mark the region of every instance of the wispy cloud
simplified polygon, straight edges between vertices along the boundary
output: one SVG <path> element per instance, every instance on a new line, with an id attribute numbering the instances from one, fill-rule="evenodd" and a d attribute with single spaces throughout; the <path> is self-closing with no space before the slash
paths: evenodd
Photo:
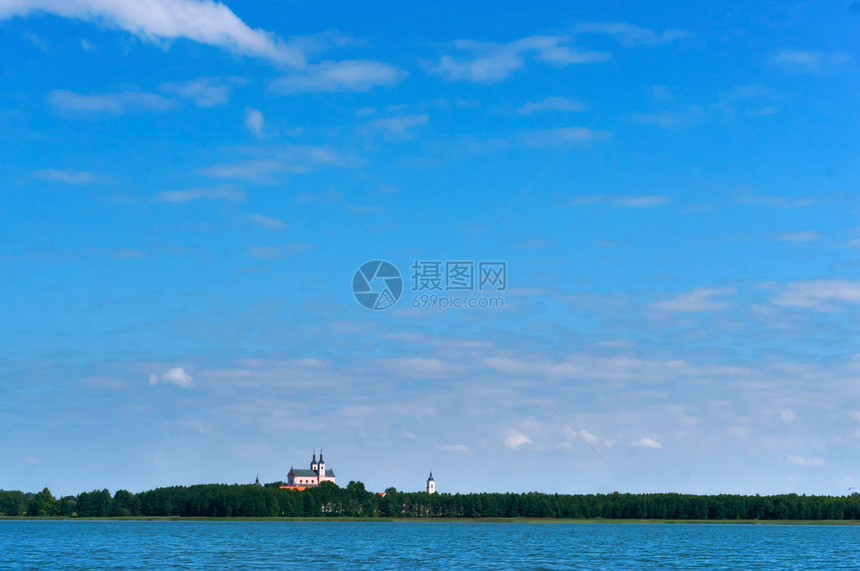
<path id="1" fill-rule="evenodd" d="M 164 111 L 178 107 L 176 102 L 157 94 L 133 91 L 104 94 L 80 94 L 65 90 L 55 90 L 48 95 L 48 102 L 59 111 L 65 113 L 90 114 L 103 114 L 115 116 L 135 111 Z"/>
<path id="2" fill-rule="evenodd" d="M 797 418 L 796 413 L 791 409 L 781 409 L 779 412 L 780 419 L 784 422 L 794 422 Z"/>
<path id="3" fill-rule="evenodd" d="M 822 466 L 826 464 L 826 460 L 819 458 L 806 458 L 794 455 L 786 455 L 786 462 L 793 465 L 807 467 L 818 466 Z"/>
<path id="4" fill-rule="evenodd" d="M 570 206 L 607 205 L 620 208 L 650 208 L 663 205 L 669 203 L 671 199 L 666 195 L 583 195 L 577 197 L 570 201 Z"/>
<path id="5" fill-rule="evenodd" d="M 812 231 L 800 231 L 798 232 L 785 233 L 778 236 L 777 239 L 781 241 L 794 242 L 811 242 L 817 240 L 820 236 L 818 232 Z"/>
<path id="6" fill-rule="evenodd" d="M 416 114 L 380 119 L 366 123 L 365 126 L 371 129 L 381 131 L 390 136 L 399 137 L 409 136 L 409 130 L 419 126 L 429 123 L 429 115 L 425 113 L 423 114 Z"/>
<path id="7" fill-rule="evenodd" d="M 671 312 L 696 312 L 720 310 L 729 308 L 732 304 L 726 300 L 718 299 L 722 296 L 731 295 L 736 293 L 736 289 L 729 287 L 721 287 L 717 288 L 698 288 L 682 293 L 671 299 L 658 302 L 651 304 L 652 308 L 660 311 Z"/>
<path id="8" fill-rule="evenodd" d="M 151 374 L 149 378 L 149 385 L 152 386 L 162 383 L 172 384 L 181 388 L 192 388 L 194 384 L 192 377 L 182 367 L 178 367 L 169 370 L 159 377 L 157 374 Z"/>
<path id="9" fill-rule="evenodd" d="M 160 90 L 193 100 L 198 107 L 212 107 L 223 104 L 229 101 L 231 88 L 235 85 L 247 83 L 244 78 L 236 77 L 223 78 L 219 77 L 202 77 L 197 79 L 181 82 L 165 83 L 160 86 Z"/>
<path id="10" fill-rule="evenodd" d="M 670 130 L 683 128 L 694 124 L 706 115 L 704 111 L 700 107 L 694 106 L 689 106 L 677 111 L 662 111 L 654 113 L 635 113 L 630 116 L 630 120 L 635 123 L 656 125 L 661 128 Z"/>
<path id="11" fill-rule="evenodd" d="M 541 237 L 532 237 L 518 242 L 515 247 L 518 249 L 538 249 L 551 247 L 557 245 L 556 241 L 552 239 Z"/>
<path id="12" fill-rule="evenodd" d="M 78 171 L 50 169 L 44 170 L 37 170 L 32 173 L 34 177 L 41 180 L 61 182 L 69 184 L 86 184 L 94 182 L 94 177 L 92 173 L 87 171 Z"/>
<path id="13" fill-rule="evenodd" d="M 259 111 L 250 107 L 246 107 L 246 118 L 244 124 L 247 129 L 253 133 L 259 139 L 263 139 L 263 131 L 264 119 L 262 113 Z"/>
<path id="14" fill-rule="evenodd" d="M 615 22 L 594 22 L 577 24 L 574 29 L 577 34 L 589 34 L 589 33 L 610 35 L 623 45 L 628 46 L 634 46 L 643 45 L 650 46 L 662 44 L 681 39 L 696 37 L 693 32 L 679 29 L 666 29 L 660 32 L 630 24 Z"/>
<path id="15" fill-rule="evenodd" d="M 783 209 L 807 208 L 813 205 L 814 201 L 809 197 L 791 197 L 776 195 L 756 195 L 745 192 L 738 196 L 735 200 L 737 204 L 768 206 Z"/>
<path id="16" fill-rule="evenodd" d="M 441 449 L 447 451 L 467 453 L 471 452 L 471 450 L 468 446 L 460 444 L 446 444 L 438 446 Z"/>
<path id="17" fill-rule="evenodd" d="M 844 52 L 829 52 L 794 50 L 783 50 L 773 56 L 772 61 L 774 63 L 784 70 L 793 73 L 817 73 L 821 72 L 834 71 L 844 66 L 850 61 L 850 56 Z"/>
<path id="18" fill-rule="evenodd" d="M 251 214 L 247 216 L 248 221 L 252 224 L 259 227 L 274 230 L 282 230 L 288 227 L 287 223 L 282 219 L 264 216 L 260 214 Z"/>
<path id="19" fill-rule="evenodd" d="M 462 54 L 456 57 L 445 55 L 440 58 L 437 64 L 430 67 L 430 72 L 440 76 L 449 81 L 467 81 L 481 83 L 491 83 L 503 80 L 524 67 L 526 55 L 532 55 L 536 60 L 561 67 L 573 64 L 603 62 L 612 58 L 610 53 L 591 51 L 579 51 L 569 44 L 573 38 L 569 36 L 531 36 L 505 44 L 458 40 L 453 46 Z"/>
<path id="20" fill-rule="evenodd" d="M 663 444 L 653 439 L 646 437 L 642 437 L 641 439 L 633 443 L 632 442 L 632 446 L 637 447 L 649 448 L 654 449 L 661 449 Z"/>
<path id="21" fill-rule="evenodd" d="M 307 66 L 272 82 L 270 88 L 274 93 L 287 94 L 313 92 L 332 92 L 351 91 L 366 92 L 375 87 L 385 87 L 394 85 L 407 76 L 407 72 L 391 64 L 369 60 L 348 60 L 339 62 L 327 61 Z"/>
<path id="22" fill-rule="evenodd" d="M 799 282 L 792 282 L 782 286 L 771 283 L 762 284 L 762 288 L 775 290 L 775 294 L 770 303 L 778 306 L 815 309 L 823 311 L 831 311 L 839 309 L 841 303 L 860 304 L 860 281 L 855 281 L 832 279 L 822 279 Z"/>
<path id="23" fill-rule="evenodd" d="M 163 43 L 167 40 L 182 38 L 225 49 L 239 54 L 256 56 L 291 65 L 301 65 L 305 61 L 300 51 L 283 43 L 272 34 L 263 30 L 250 28 L 225 5 L 219 2 L 204 0 L 150 0 L 143 2 L 136 0 L 32 0 L 25 2 L 7 0 L 0 3 L 0 20 L 16 16 L 29 16 L 42 12 L 68 18 L 90 21 L 127 31 L 144 40 Z"/>
<path id="24" fill-rule="evenodd" d="M 290 169 L 294 172 L 304 172 L 304 168 L 288 164 L 284 161 L 278 159 L 269 158 L 265 159 L 250 159 L 226 163 L 222 163 L 199 169 L 201 175 L 217 178 L 257 181 L 269 178 L 272 174 Z"/>
<path id="25" fill-rule="evenodd" d="M 38 35 L 32 32 L 25 32 L 23 35 L 24 37 L 45 53 L 49 53 L 49 48 L 42 38 Z"/>
<path id="26" fill-rule="evenodd" d="M 594 435 L 583 429 L 580 429 L 579 433 L 583 440 L 585 440 L 588 444 L 595 445 L 599 444 L 600 440 L 598 436 Z"/>
<path id="27" fill-rule="evenodd" d="M 245 199 L 245 192 L 231 185 L 218 185 L 214 187 L 202 187 L 179 191 L 175 190 L 160 192 L 155 199 L 161 202 L 165 202 L 178 203 L 204 199 L 221 199 L 235 201 L 240 201 Z"/>
<path id="28" fill-rule="evenodd" d="M 528 115 L 536 112 L 545 111 L 554 111 L 577 112 L 585 110 L 588 107 L 583 102 L 563 97 L 548 97 L 542 101 L 536 102 L 528 102 L 516 112 L 521 115 Z"/>
<path id="29" fill-rule="evenodd" d="M 505 447 L 511 450 L 516 450 L 524 444 L 528 444 L 532 442 L 527 436 L 513 429 L 510 429 L 503 432 L 503 439 Z"/>
<path id="30" fill-rule="evenodd" d="M 582 127 L 564 127 L 553 129 L 541 130 L 524 133 L 521 137 L 524 144 L 528 146 L 538 147 L 555 146 L 577 142 L 583 145 L 593 142 L 608 140 L 611 135 L 608 131 L 598 130 Z"/>
<path id="31" fill-rule="evenodd" d="M 129 260 L 134 259 L 144 259 L 152 256 L 150 253 L 141 250 L 130 248 L 103 248 L 92 250 L 98 253 L 112 258 Z"/>
<path id="32" fill-rule="evenodd" d="M 250 258 L 269 260 L 275 260 L 285 258 L 300 252 L 309 250 L 315 248 L 313 244 L 297 243 L 287 243 L 272 246 L 254 245 L 248 245 L 245 250 L 246 256 Z"/>

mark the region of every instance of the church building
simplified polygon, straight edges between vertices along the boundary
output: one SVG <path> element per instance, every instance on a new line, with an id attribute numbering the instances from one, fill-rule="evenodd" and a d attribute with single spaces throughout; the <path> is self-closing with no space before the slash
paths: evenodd
<path id="1" fill-rule="evenodd" d="M 306 487 L 310 487 L 317 486 L 321 483 L 326 481 L 335 483 L 335 476 L 333 470 L 325 468 L 322 450 L 320 454 L 319 462 L 317 462 L 315 450 L 309 469 L 296 469 L 291 467 L 287 477 L 287 486 L 282 486 L 282 488 L 295 488 L 302 489 Z"/>
<path id="2" fill-rule="evenodd" d="M 432 470 L 427 481 L 426 490 L 428 494 L 432 494 L 436 493 L 435 485 L 435 481 L 432 474 Z"/>

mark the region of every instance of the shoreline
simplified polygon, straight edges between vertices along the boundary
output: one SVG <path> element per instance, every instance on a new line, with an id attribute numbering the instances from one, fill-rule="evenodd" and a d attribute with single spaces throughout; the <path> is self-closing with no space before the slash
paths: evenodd
<path id="1" fill-rule="evenodd" d="M 141 522 L 145 521 L 160 522 L 276 522 L 373 523 L 466 523 L 470 524 L 493 523 L 546 523 L 569 524 L 650 524 L 701 525 L 705 524 L 730 525 L 860 525 L 860 520 L 719 520 L 697 519 L 606 519 L 602 518 L 580 519 L 550 518 L 422 518 L 418 517 L 404 518 L 373 518 L 339 517 L 316 518 L 308 517 L 196 517 L 162 516 L 108 517 L 42 517 L 20 516 L 0 516 L 0 521 L 58 521 Z"/>

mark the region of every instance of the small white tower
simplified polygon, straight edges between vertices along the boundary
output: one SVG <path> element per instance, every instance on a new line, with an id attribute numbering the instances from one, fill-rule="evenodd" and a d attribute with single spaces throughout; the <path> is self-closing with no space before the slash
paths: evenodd
<path id="1" fill-rule="evenodd" d="M 434 494 L 436 491 L 435 487 L 435 483 L 431 470 L 431 472 L 427 481 L 427 490 L 426 490 L 428 494 Z"/>
<path id="2" fill-rule="evenodd" d="M 314 451 L 313 458 L 311 464 L 311 470 L 315 472 L 317 472 L 318 468 L 318 464 L 317 463 L 315 449 Z"/>
<path id="3" fill-rule="evenodd" d="M 320 480 L 325 476 L 325 463 L 324 463 L 322 450 L 321 450 L 319 462 L 318 467 L 318 473 Z"/>

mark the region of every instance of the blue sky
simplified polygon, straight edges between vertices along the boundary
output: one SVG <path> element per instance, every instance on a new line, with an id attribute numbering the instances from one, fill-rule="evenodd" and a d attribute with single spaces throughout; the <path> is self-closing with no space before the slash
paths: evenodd
<path id="1" fill-rule="evenodd" d="M 432 468 L 440 491 L 843 493 L 860 481 L 860 422 L 858 126 L 860 3 L 765 3 L 617 3 L 612 8 L 567 3 L 435 5 L 204 1 L 0 0 L 0 173 L 0 432 L 0 488 L 74 493 L 97 488 L 143 490 L 162 485 L 283 479 L 321 446 L 340 483 L 361 479 L 372 489 L 419 489 Z M 501 309 L 412 309 L 409 266 L 416 260 L 505 261 L 508 281 Z M 356 267 L 378 258 L 398 266 L 408 289 L 394 308 L 370 312 L 357 303 L 350 288 Z"/>

